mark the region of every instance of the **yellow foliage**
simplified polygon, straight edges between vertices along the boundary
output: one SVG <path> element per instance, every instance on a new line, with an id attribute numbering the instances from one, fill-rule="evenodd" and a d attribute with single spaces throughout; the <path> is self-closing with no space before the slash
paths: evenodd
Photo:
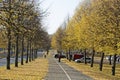
<path id="1" fill-rule="evenodd" d="M 7 44 L 5 33 L 5 31 L 1 31 L 0 34 L 0 48 L 6 48 Z"/>
<path id="2" fill-rule="evenodd" d="M 118 11 L 120 10 L 118 7 L 120 2 L 119 0 L 102 0 L 104 1 L 99 0 L 98 1 L 92 2 L 91 3 L 93 4 L 89 5 L 88 6 L 90 7 L 84 6 L 80 6 L 80 8 L 78 8 L 72 19 L 69 22 L 67 26 L 66 34 L 68 35 L 70 35 L 65 38 L 69 41 L 70 44 L 69 47 L 72 46 L 72 47 L 87 48 L 93 48 L 97 50 L 95 51 L 103 51 L 107 53 L 113 53 L 111 54 L 118 53 L 119 53 L 117 49 L 116 51 L 115 48 L 114 48 L 120 40 L 120 38 L 119 40 L 120 35 L 119 31 L 120 33 L 119 23 L 118 23 L 120 19 L 118 16 L 120 16 Z M 76 44 L 76 45 L 73 44 L 74 40 Z"/>
<path id="3" fill-rule="evenodd" d="M 106 53 L 107 54 L 120 54 L 119 41 L 120 43 L 120 13 L 119 15 L 120 7 L 119 9 L 120 4 L 120 0 L 98 0 L 94 1 L 89 4 L 84 4 L 76 9 L 76 11 L 74 15 L 68 22 L 66 26 L 65 33 L 66 37 L 65 35 L 62 41 L 64 43 L 62 44 L 63 48 L 68 50 L 69 48 L 76 49 L 89 49 L 93 48 L 97 51 L 101 51 Z M 116 47 L 117 45 L 117 49 Z"/>

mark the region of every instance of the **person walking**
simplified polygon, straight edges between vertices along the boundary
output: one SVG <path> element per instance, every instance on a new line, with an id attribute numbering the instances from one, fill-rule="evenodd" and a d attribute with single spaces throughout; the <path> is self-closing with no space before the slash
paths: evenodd
<path id="1" fill-rule="evenodd" d="M 59 52 L 59 57 L 58 62 L 61 62 L 61 52 Z"/>

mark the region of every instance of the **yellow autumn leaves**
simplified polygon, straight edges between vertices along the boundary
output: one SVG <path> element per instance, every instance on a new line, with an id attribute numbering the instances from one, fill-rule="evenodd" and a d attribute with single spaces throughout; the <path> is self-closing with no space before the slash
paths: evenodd
<path id="1" fill-rule="evenodd" d="M 47 59 L 46 59 L 41 58 L 37 59 L 34 61 L 30 63 L 26 64 L 22 66 L 19 66 L 18 68 L 13 67 L 13 65 L 12 66 L 13 68 L 10 70 L 6 70 L 5 67 L 0 67 L 0 79 L 5 79 L 14 80 L 12 79 L 17 80 L 41 80 L 46 76 L 48 69 L 48 63 Z"/>
<path id="2" fill-rule="evenodd" d="M 95 1 L 90 1 L 90 3 L 83 2 L 83 4 L 79 6 L 76 10 L 76 11 L 73 17 L 68 20 L 68 22 L 66 22 L 66 26 L 62 26 L 66 28 L 60 28 L 63 30 L 64 34 L 63 38 L 62 39 L 62 46 L 64 50 L 68 50 L 68 48 L 71 48 L 72 50 L 81 49 L 90 49 L 94 48 L 97 51 L 102 51 L 106 53 L 112 54 L 116 53 L 119 54 L 120 52 L 119 52 L 120 34 L 120 0 L 93 0 Z M 58 30 L 56 33 L 57 34 Z"/>

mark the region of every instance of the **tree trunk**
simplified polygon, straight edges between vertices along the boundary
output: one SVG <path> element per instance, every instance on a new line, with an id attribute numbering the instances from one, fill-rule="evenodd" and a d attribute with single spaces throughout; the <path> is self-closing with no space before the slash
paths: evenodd
<path id="1" fill-rule="evenodd" d="M 22 38 L 22 47 L 21 58 L 21 65 L 24 65 L 23 60 L 24 48 L 24 35 Z"/>
<path id="2" fill-rule="evenodd" d="M 35 52 L 36 55 L 36 59 L 38 57 L 37 53 L 37 49 L 36 48 L 36 54 Z"/>
<path id="3" fill-rule="evenodd" d="M 86 48 L 84 51 L 84 64 L 87 64 L 86 59 Z"/>
<path id="4" fill-rule="evenodd" d="M 29 58 L 29 62 L 31 62 L 31 51 L 32 53 L 31 46 L 31 41 L 30 39 L 30 43 L 29 50 L 30 48 L 29 52 L 30 50 Z"/>
<path id="5" fill-rule="evenodd" d="M 35 60 L 35 49 L 33 49 L 33 60 Z"/>
<path id="6" fill-rule="evenodd" d="M 91 63 L 91 67 L 93 67 L 94 60 L 95 50 L 93 48 L 92 58 Z"/>
<path id="7" fill-rule="evenodd" d="M 99 68 L 100 70 L 101 72 L 102 70 L 103 64 L 104 54 L 103 52 L 102 54 L 100 64 Z"/>
<path id="8" fill-rule="evenodd" d="M 111 60 L 111 55 L 109 55 L 109 65 L 112 65 Z"/>
<path id="9" fill-rule="evenodd" d="M 72 57 L 70 51 L 70 47 L 69 50 L 69 54 L 68 52 L 69 56 L 69 60 L 70 62 L 72 58 L 70 57 Z"/>
<path id="10" fill-rule="evenodd" d="M 36 49 L 34 49 L 34 59 L 36 59 Z"/>
<path id="11" fill-rule="evenodd" d="M 116 53 L 114 56 L 112 68 L 112 75 L 115 75 L 115 71 L 116 65 Z"/>
<path id="12" fill-rule="evenodd" d="M 68 61 L 68 51 L 66 51 L 66 57 Z"/>
<path id="13" fill-rule="evenodd" d="M 16 49 L 15 44 L 13 48 L 14 55 L 15 57 L 16 50 L 15 52 Z"/>
<path id="14" fill-rule="evenodd" d="M 32 49 L 32 53 L 31 51 L 32 55 L 32 62 L 34 60 L 33 51 L 33 47 Z"/>
<path id="15" fill-rule="evenodd" d="M 29 53 L 29 40 L 28 38 L 27 45 L 27 52 L 26 59 L 26 63 L 28 63 L 28 59 Z"/>
<path id="16" fill-rule="evenodd" d="M 8 48 L 7 59 L 7 63 L 6 67 L 9 71 L 10 69 L 10 57 L 11 45 L 11 30 L 9 28 L 8 33 Z"/>
<path id="17" fill-rule="evenodd" d="M 19 51 L 18 50 L 19 48 L 18 44 L 19 36 L 20 35 L 16 34 L 16 50 L 15 63 L 15 67 L 18 67 L 18 55 Z"/>
<path id="18" fill-rule="evenodd" d="M 7 60 L 7 65 L 6 66 L 7 70 L 10 70 L 10 57 L 11 45 L 11 30 L 12 29 L 8 28 L 8 35 L 7 33 L 8 39 L 8 47 Z M 8 20 L 9 28 L 11 25 L 11 21 L 10 23 L 11 15 L 11 11 L 10 13 L 11 9 L 11 0 L 9 0 L 9 16 Z"/>

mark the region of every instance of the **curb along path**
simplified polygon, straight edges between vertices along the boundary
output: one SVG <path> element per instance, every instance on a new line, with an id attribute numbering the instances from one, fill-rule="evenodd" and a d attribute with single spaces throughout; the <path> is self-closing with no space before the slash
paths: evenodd
<path id="1" fill-rule="evenodd" d="M 49 70 L 47 74 L 47 75 L 44 80 L 93 80 L 93 79 L 85 75 L 80 72 L 65 64 L 61 62 L 59 64 L 58 60 L 51 57 L 50 59 L 49 57 Z"/>

